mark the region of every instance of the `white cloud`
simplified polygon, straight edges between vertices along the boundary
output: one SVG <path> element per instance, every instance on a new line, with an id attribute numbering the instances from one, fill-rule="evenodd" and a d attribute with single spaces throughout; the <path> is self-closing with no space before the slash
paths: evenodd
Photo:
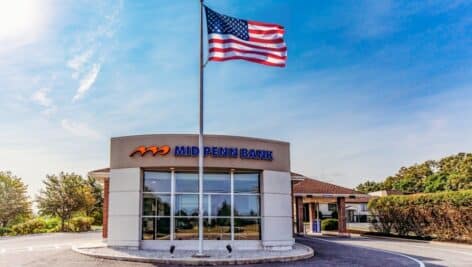
<path id="1" fill-rule="evenodd" d="M 42 88 L 38 90 L 32 95 L 32 100 L 42 106 L 48 108 L 52 106 L 52 101 L 48 96 L 49 91 L 50 93 L 50 88 Z"/>
<path id="2" fill-rule="evenodd" d="M 57 108 L 53 103 L 52 99 L 49 96 L 50 90 L 51 92 L 50 88 L 41 88 L 35 92 L 31 97 L 31 100 L 43 107 L 44 107 L 44 110 L 40 112 L 43 115 L 48 116 L 54 113 L 57 109 Z"/>
<path id="3" fill-rule="evenodd" d="M 95 130 L 90 127 L 86 124 L 84 123 L 76 122 L 65 119 L 61 120 L 61 125 L 63 129 L 75 136 L 88 138 L 93 139 L 100 139 L 101 135 Z"/>
<path id="4" fill-rule="evenodd" d="M 91 70 L 81 79 L 79 87 L 76 92 L 75 96 L 73 97 L 73 101 L 76 101 L 82 98 L 84 94 L 88 91 L 95 82 L 98 76 L 98 74 L 100 70 L 101 65 L 97 63 L 93 65 Z"/>
<path id="5" fill-rule="evenodd" d="M 67 66 L 73 70 L 74 71 L 72 75 L 74 79 L 78 78 L 79 74 L 81 74 L 83 70 L 84 65 L 89 61 L 94 52 L 93 49 L 89 49 L 79 54 L 74 56 L 72 59 L 67 62 Z"/>

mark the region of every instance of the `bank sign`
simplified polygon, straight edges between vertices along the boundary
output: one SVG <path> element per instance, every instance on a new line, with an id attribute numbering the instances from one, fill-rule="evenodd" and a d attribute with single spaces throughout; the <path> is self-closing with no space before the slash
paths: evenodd
<path id="1" fill-rule="evenodd" d="M 214 146 L 204 146 L 203 152 L 205 157 L 222 158 L 236 158 L 245 159 L 258 160 L 273 161 L 273 153 L 269 150 L 265 150 L 249 148 L 226 147 Z M 171 147 L 167 145 L 160 146 L 140 146 L 133 150 L 129 157 L 132 157 L 137 154 L 143 156 L 146 154 L 152 154 L 152 156 L 165 156 L 171 153 Z M 191 146 L 179 145 L 174 147 L 173 151 L 174 157 L 198 157 L 199 153 L 199 146 Z"/>

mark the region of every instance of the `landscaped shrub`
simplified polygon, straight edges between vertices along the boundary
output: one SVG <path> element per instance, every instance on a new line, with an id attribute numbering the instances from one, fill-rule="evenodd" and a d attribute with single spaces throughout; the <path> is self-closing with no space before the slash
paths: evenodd
<path id="1" fill-rule="evenodd" d="M 81 217 L 75 217 L 70 220 L 69 225 L 71 229 L 75 232 L 79 232 L 90 231 L 93 222 L 93 218 L 91 217 L 79 216 Z"/>
<path id="2" fill-rule="evenodd" d="M 336 219 L 323 219 L 321 223 L 321 229 L 324 230 L 338 230 L 338 220 Z"/>
<path id="3" fill-rule="evenodd" d="M 377 217 L 377 221 L 372 224 L 376 230 L 386 234 L 392 233 L 404 236 L 411 235 L 419 237 L 434 237 L 441 240 L 459 240 L 472 242 L 472 190 L 465 190 L 461 191 L 454 191 L 424 194 L 419 194 L 403 196 L 390 196 L 373 199 L 369 202 L 369 208 L 372 214 Z"/>
<path id="4" fill-rule="evenodd" d="M 44 219 L 42 218 L 35 218 L 22 223 L 17 224 L 12 226 L 11 228 L 12 232 L 16 235 L 21 235 L 39 233 L 43 233 L 47 232 L 46 223 Z"/>
<path id="5" fill-rule="evenodd" d="M 331 213 L 331 218 L 337 219 L 338 217 L 338 213 L 336 210 Z"/>
<path id="6" fill-rule="evenodd" d="M 10 234 L 12 231 L 10 228 L 4 227 L 0 227 L 0 236 L 2 236 Z"/>

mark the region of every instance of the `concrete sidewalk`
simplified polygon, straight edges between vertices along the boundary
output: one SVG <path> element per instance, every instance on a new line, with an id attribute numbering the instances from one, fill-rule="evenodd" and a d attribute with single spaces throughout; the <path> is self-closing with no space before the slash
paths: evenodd
<path id="1" fill-rule="evenodd" d="M 314 256 L 314 252 L 311 247 L 300 244 L 295 244 L 293 250 L 287 251 L 275 251 L 255 250 L 257 251 L 243 250 L 233 251 L 231 258 L 225 250 L 220 250 L 204 251 L 210 257 L 206 258 L 195 258 L 191 256 L 197 251 L 183 250 L 176 249 L 173 258 L 168 251 L 142 250 L 119 248 L 111 248 L 104 246 L 95 246 L 89 245 L 83 245 L 79 247 L 74 247 L 73 250 L 81 254 L 100 258 L 127 261 L 151 263 L 170 264 L 201 265 L 245 264 L 265 263 L 274 262 L 286 262 L 307 259 Z"/>

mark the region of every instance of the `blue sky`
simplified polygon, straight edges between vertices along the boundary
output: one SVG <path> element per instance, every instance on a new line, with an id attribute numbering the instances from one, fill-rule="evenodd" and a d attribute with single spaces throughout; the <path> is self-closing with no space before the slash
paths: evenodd
<path id="1" fill-rule="evenodd" d="M 470 152 L 472 145 L 472 5 L 466 1 L 292 1 L 206 0 L 207 4 L 218 12 L 237 17 L 285 25 L 288 56 L 287 68 L 275 68 L 244 62 L 208 63 L 205 72 L 205 120 L 207 133 L 252 136 L 285 140 L 291 143 L 292 169 L 313 177 L 351 187 L 367 179 L 380 180 L 393 173 L 402 166 L 459 152 Z M 0 170 L 10 170 L 25 180 L 32 195 L 38 191 L 45 175 L 63 170 L 84 174 L 90 170 L 108 166 L 109 137 L 148 133 L 197 133 L 199 1 L 27 1 L 19 0 L 0 3 L 0 149 Z"/>

